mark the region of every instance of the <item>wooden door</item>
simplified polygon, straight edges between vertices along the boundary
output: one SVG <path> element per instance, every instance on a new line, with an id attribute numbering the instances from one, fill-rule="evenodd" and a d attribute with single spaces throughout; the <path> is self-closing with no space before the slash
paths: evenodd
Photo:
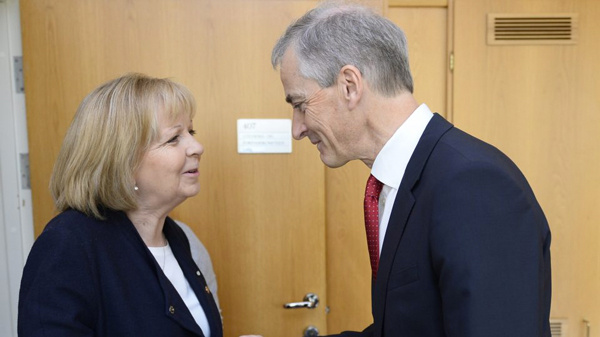
<path id="1" fill-rule="evenodd" d="M 551 318 L 566 323 L 562 335 L 575 337 L 586 336 L 587 330 L 584 319 L 590 322 L 590 336 L 600 337 L 600 226 L 600 174 L 600 152 L 597 147 L 600 142 L 600 66 L 600 4 L 595 0 L 557 0 L 535 1 L 500 0 L 455 0 L 455 20 L 454 121 L 457 126 L 497 146 L 514 160 L 528 179 L 548 219 L 552 233 L 552 258 L 553 292 Z M 574 44 L 558 44 L 549 40 L 544 44 L 538 44 L 533 41 L 521 41 L 521 44 L 491 45 L 487 43 L 486 17 L 493 13 L 539 15 L 563 13 L 567 15 L 576 14 L 578 18 Z"/>
<path id="2" fill-rule="evenodd" d="M 372 323 L 371 306 L 371 273 L 366 241 L 362 203 L 369 170 L 362 162 L 353 161 L 340 168 L 326 170 L 327 232 L 327 276 L 329 313 L 327 322 L 330 333 L 335 333 L 345 330 L 361 330 Z M 426 104 L 434 111 L 446 117 L 447 111 L 446 102 L 447 98 L 448 54 L 447 38 L 448 32 L 448 2 L 444 0 L 417 1 L 411 0 L 389 0 L 389 7 L 384 12 L 386 16 L 404 30 L 408 40 L 410 64 L 415 86 L 415 96 L 418 101 Z"/>
<path id="3" fill-rule="evenodd" d="M 299 301 L 309 292 L 319 294 L 322 304 L 327 302 L 325 275 L 325 215 L 324 168 L 311 144 L 304 142 L 293 143 L 293 154 L 241 155 L 237 153 L 236 120 L 240 118 L 291 118 L 291 110 L 285 102 L 278 72 L 271 68 L 270 51 L 276 40 L 290 22 L 315 5 L 315 1 L 205 0 L 117 0 L 113 1 L 73 0 L 21 0 L 21 5 L 27 108 L 35 227 L 37 235 L 55 213 L 48 190 L 49 177 L 63 137 L 78 104 L 87 93 L 102 82 L 128 72 L 140 72 L 159 77 L 171 77 L 189 87 L 197 99 L 199 109 L 193 123 L 206 150 L 201 160 L 201 192 L 176 209 L 172 216 L 190 225 L 209 250 L 217 276 L 226 337 L 258 332 L 266 337 L 299 336 L 307 325 L 314 325 L 322 332 L 327 332 L 325 304 L 313 309 L 284 310 L 283 303 Z"/>

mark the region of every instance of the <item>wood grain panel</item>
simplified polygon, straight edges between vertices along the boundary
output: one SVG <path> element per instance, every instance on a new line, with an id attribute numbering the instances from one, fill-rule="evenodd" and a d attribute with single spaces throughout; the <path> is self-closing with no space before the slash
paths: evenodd
<path id="1" fill-rule="evenodd" d="M 436 7 L 447 8 L 449 0 L 388 0 L 389 7 Z"/>
<path id="2" fill-rule="evenodd" d="M 413 74 L 416 101 L 427 104 L 432 111 L 440 113 L 442 116 L 446 116 L 446 76 L 448 60 L 447 43 L 447 8 L 394 8 L 389 9 L 388 17 L 404 30 L 408 41 L 410 66 Z"/>
<path id="3" fill-rule="evenodd" d="M 553 236 L 552 248 L 553 290 L 551 317 L 568 318 L 568 336 L 584 336 L 582 318 L 591 321 L 591 336 L 600 336 L 600 330 L 592 328 L 600 325 L 600 249 L 600 206 L 600 180 L 597 168 L 600 164 L 600 153 L 597 149 L 600 139 L 600 116 L 597 112 L 600 108 L 600 79 L 592 74 L 600 74 L 600 46 L 597 39 L 600 34 L 600 5 L 596 0 L 566 1 L 455 0 L 455 29 L 454 122 L 459 127 L 495 145 L 510 156 L 523 171 L 530 182 L 547 216 Z M 530 13 L 557 13 L 566 12 L 579 14 L 579 38 L 577 44 L 565 46 L 550 45 L 486 46 L 485 18 L 488 13 Z"/>
<path id="4" fill-rule="evenodd" d="M 360 161 L 353 161 L 340 168 L 326 170 L 327 234 L 327 277 L 329 302 L 328 327 L 331 334 L 346 330 L 361 331 L 373 322 L 371 311 L 371 271 L 367 246 L 363 210 L 363 201 L 366 182 L 370 172 L 369 168 Z"/>

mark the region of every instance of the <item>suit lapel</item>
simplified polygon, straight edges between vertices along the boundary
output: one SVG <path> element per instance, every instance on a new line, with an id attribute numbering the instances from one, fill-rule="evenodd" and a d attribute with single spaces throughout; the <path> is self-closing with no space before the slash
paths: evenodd
<path id="1" fill-rule="evenodd" d="M 189 244 L 185 246 L 182 240 L 186 240 L 185 235 L 181 230 L 177 231 L 176 224 L 169 218 L 167 218 L 164 229 L 165 235 L 170 242 L 178 242 L 178 244 L 170 246 L 185 276 L 198 299 L 207 317 L 211 331 L 211 336 L 222 336 L 222 323 L 220 317 L 220 313 L 212 295 L 208 290 L 207 284 L 199 269 L 193 261 L 189 249 Z M 197 331 L 203 336 L 190 313 L 189 317 L 192 321 L 192 325 L 197 328 L 192 331 Z M 183 324 L 187 327 L 187 322 L 180 322 Z"/>
<path id="2" fill-rule="evenodd" d="M 383 336 L 383 319 L 385 310 L 389 277 L 396 253 L 411 212 L 415 202 L 412 191 L 419 179 L 421 175 L 428 158 L 443 134 L 453 127 L 452 125 L 436 113 L 428 124 L 415 149 L 411 157 L 400 185 L 394 204 L 386 232 L 382 249 L 378 271 L 377 278 L 373 286 L 373 312 L 376 336 Z"/>
<path id="3" fill-rule="evenodd" d="M 165 298 L 164 309 L 164 314 L 186 329 L 196 334 L 196 335 L 204 337 L 202 331 L 195 321 L 184 302 L 168 279 L 164 274 L 159 274 L 158 279 Z"/>

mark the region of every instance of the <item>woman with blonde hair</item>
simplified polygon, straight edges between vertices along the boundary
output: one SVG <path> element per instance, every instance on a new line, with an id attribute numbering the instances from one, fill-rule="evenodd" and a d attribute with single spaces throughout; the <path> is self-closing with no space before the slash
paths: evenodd
<path id="1" fill-rule="evenodd" d="M 222 337 L 222 326 L 219 311 L 203 276 L 190 255 L 190 246 L 185 234 L 168 215 L 173 208 L 199 192 L 199 163 L 204 148 L 194 137 L 192 121 L 195 111 L 195 100 L 186 88 L 167 79 L 152 78 L 141 74 L 129 74 L 103 84 L 88 95 L 81 104 L 66 135 L 52 174 L 50 189 L 60 214 L 50 221 L 34 244 L 25 267 L 20 291 L 18 326 L 19 336 L 189 336 Z"/>

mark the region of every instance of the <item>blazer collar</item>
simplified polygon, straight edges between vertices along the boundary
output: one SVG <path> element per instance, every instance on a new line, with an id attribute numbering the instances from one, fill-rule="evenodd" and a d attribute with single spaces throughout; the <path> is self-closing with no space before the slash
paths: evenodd
<path id="1" fill-rule="evenodd" d="M 372 301 L 375 330 L 376 336 L 382 335 L 384 313 L 385 309 L 389 276 L 396 252 L 415 201 L 412 191 L 413 188 L 419 180 L 425 165 L 431 153 L 442 136 L 454 126 L 448 122 L 437 113 L 431 119 L 419 141 L 410 159 L 396 196 L 385 237 L 380 258 L 380 262 L 378 270 L 377 278 L 373 286 L 373 297 Z"/>
<path id="2" fill-rule="evenodd" d="M 198 267 L 192 259 L 188 240 L 184 233 L 172 219 L 167 217 L 163 231 L 169 242 L 179 242 L 175 245 L 170 246 L 185 276 L 198 299 L 207 317 L 211 331 L 211 336 L 222 336 L 222 324 L 219 310 L 203 276 Z M 195 331 L 200 330 L 190 313 L 188 319 L 182 320 L 181 324 L 185 326 L 191 325 L 196 328 L 189 330 Z M 182 303 L 183 303 L 179 296 L 174 296 Z M 161 279 L 167 279 L 161 273 Z"/>
<path id="3" fill-rule="evenodd" d="M 124 212 L 107 210 L 104 215 L 108 218 L 107 225 L 113 225 L 113 230 L 121 232 L 148 264 L 154 267 L 156 275 L 165 296 L 165 314 L 175 320 L 178 324 L 195 333 L 199 336 L 203 336 L 202 332 L 176 290 L 161 270 L 158 264 L 146 246 L 133 224 L 127 217 Z M 208 289 L 206 282 L 192 258 L 189 243 L 185 234 L 173 220 L 167 216 L 163 231 L 180 266 L 185 276 L 197 297 L 207 317 L 211 331 L 211 336 L 222 336 L 222 325 L 218 308 L 211 293 L 207 293 L 205 289 Z M 169 312 L 172 304 L 177 311 L 185 310 L 183 315 L 178 312 L 174 315 Z"/>

